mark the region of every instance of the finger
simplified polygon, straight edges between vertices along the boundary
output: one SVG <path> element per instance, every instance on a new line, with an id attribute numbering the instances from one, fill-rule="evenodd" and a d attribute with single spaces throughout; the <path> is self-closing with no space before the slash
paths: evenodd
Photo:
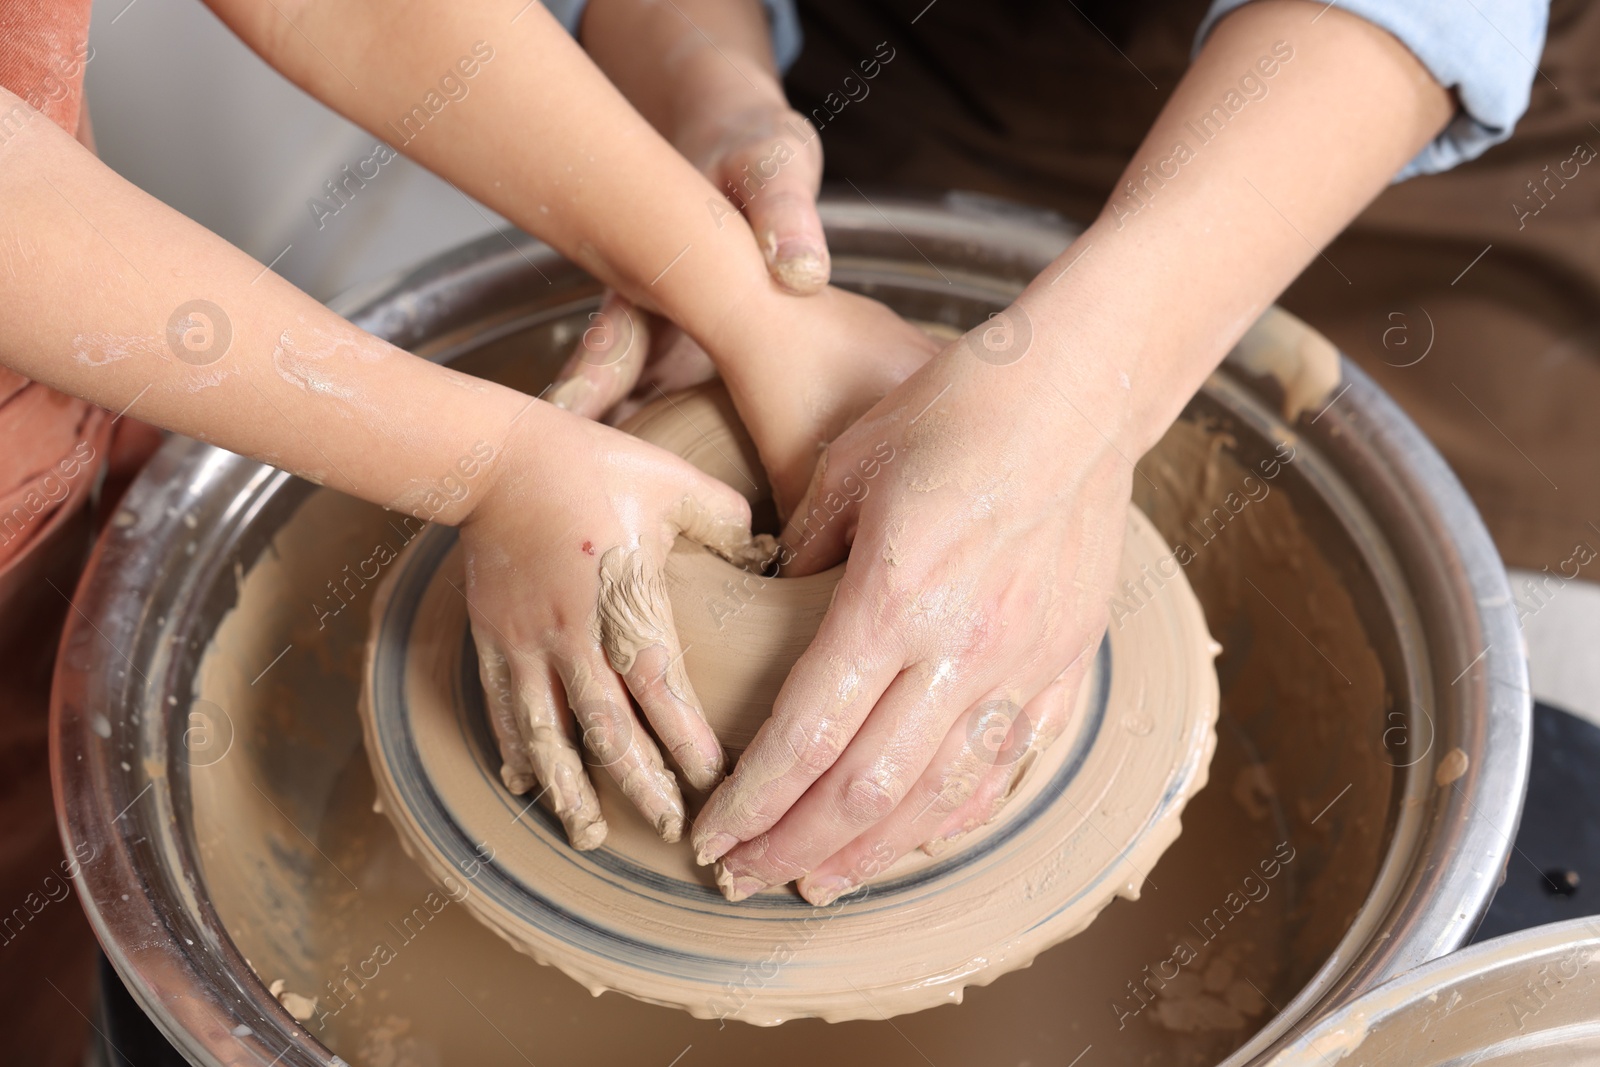
<path id="1" fill-rule="evenodd" d="M 654 645 L 639 652 L 629 670 L 624 673 L 624 681 L 658 737 L 692 786 L 701 791 L 710 791 L 722 780 L 726 767 L 726 756 L 718 739 L 704 716 L 703 709 L 683 666 L 683 654 L 675 638 L 667 645 Z"/>
<path id="2" fill-rule="evenodd" d="M 632 390 L 638 379 L 649 349 L 649 333 L 646 316 L 624 297 L 614 291 L 608 291 L 598 311 L 591 312 L 579 341 L 545 397 L 551 404 L 591 419 L 597 419 Z"/>
<path id="3" fill-rule="evenodd" d="M 720 782 L 725 766 L 724 751 L 706 719 L 683 665 L 683 657 L 662 572 L 643 550 L 612 548 L 603 555 L 599 571 L 600 589 L 598 616 L 601 644 L 614 671 L 621 676 L 649 722 L 691 784 L 707 791 Z"/>
<path id="4" fill-rule="evenodd" d="M 717 180 L 733 190 L 761 246 L 773 278 L 787 290 L 802 296 L 818 292 L 828 284 L 831 266 L 825 236 L 815 203 L 823 168 L 821 140 L 803 117 L 795 114 L 786 126 L 793 131 L 805 126 L 803 142 L 788 136 L 752 138 L 731 151 L 719 162 Z"/>
<path id="5" fill-rule="evenodd" d="M 754 536 L 751 529 L 751 511 L 749 501 L 738 491 L 682 461 L 683 477 L 689 482 L 689 491 L 672 517 L 672 533 L 704 546 L 729 560 L 754 571 L 762 571 L 778 554 L 777 542 L 769 535 Z"/>
<path id="6" fill-rule="evenodd" d="M 661 391 L 671 393 L 717 378 L 717 370 L 711 358 L 695 340 L 668 320 L 659 320 L 659 324 L 652 322 L 652 340 L 651 359 L 641 379 L 641 385 L 657 386 Z M 652 389 L 652 395 L 660 395 Z"/>
<path id="7" fill-rule="evenodd" d="M 824 290 L 830 279 L 831 261 L 815 200 L 815 188 L 804 188 L 799 181 L 790 181 L 783 171 L 779 177 L 747 204 L 746 214 L 755 232 L 770 273 L 782 288 L 797 295 L 810 295 Z"/>
<path id="8" fill-rule="evenodd" d="M 667 395 L 713 380 L 717 377 L 716 367 L 702 347 L 668 320 L 652 318 L 649 323 L 650 346 L 645 365 L 632 392 L 613 407 L 605 420 L 612 425 L 620 425 L 641 408 Z"/>
<path id="9" fill-rule="evenodd" d="M 530 791 L 536 782 L 543 784 L 538 796 L 559 818 L 573 847 L 582 851 L 596 848 L 604 841 L 608 828 L 570 727 L 571 718 L 549 665 L 521 656 L 507 658 L 494 643 L 481 640 L 479 631 L 473 628 L 480 656 L 480 673 L 490 708 L 490 716 L 503 756 L 502 777 L 510 791 L 519 795 Z"/>
<path id="10" fill-rule="evenodd" d="M 521 711 L 509 661 L 495 643 L 484 639 L 480 630 L 474 626 L 472 630 L 478 653 L 480 679 L 484 690 L 489 719 L 502 760 L 500 776 L 507 789 L 515 795 L 521 795 L 533 788 L 536 780 L 528 749 L 527 718 Z"/>
<path id="11" fill-rule="evenodd" d="M 1055 680 L 1030 701 L 1009 728 L 998 748 L 988 742 L 996 735 L 987 732 L 984 741 L 993 765 L 969 800 L 950 815 L 921 846 L 930 855 L 942 855 L 968 833 L 994 820 L 1020 788 L 1040 756 L 1055 743 L 1067 726 L 1098 642 L 1093 642 Z"/>
<path id="12" fill-rule="evenodd" d="M 771 717 L 761 727 L 726 779 L 708 801 L 697 819 L 692 839 L 698 862 L 704 865 L 718 860 L 741 842 L 750 840 L 771 828 L 818 779 L 834 765 L 901 668 L 904 653 L 884 646 L 868 613 L 848 586 L 842 584 L 814 639 L 792 669 L 776 699 Z M 876 651 L 877 655 L 862 656 L 863 649 Z"/>
<path id="13" fill-rule="evenodd" d="M 583 741 L 594 764 L 604 770 L 665 841 L 674 842 L 681 838 L 685 822 L 684 805 L 675 777 L 666 769 L 658 749 L 640 723 L 618 678 L 596 649 L 587 649 L 556 663 Z"/>
<path id="14" fill-rule="evenodd" d="M 794 510 L 787 518 L 781 540 L 781 574 L 785 577 L 801 577 L 828 569 L 846 557 L 854 537 L 860 507 L 834 481 L 830 474 L 835 465 L 848 471 L 851 467 L 849 457 L 840 454 L 836 446 L 830 446 L 819 459 L 809 487 Z"/>
<path id="15" fill-rule="evenodd" d="M 996 726 L 990 720 L 1005 718 L 993 710 L 1004 701 L 986 701 L 953 724 L 929 765 L 890 816 L 857 837 L 798 879 L 797 890 L 813 905 L 821 907 L 850 892 L 926 840 L 955 811 L 963 809 L 982 783 L 996 772 L 986 737 Z"/>
<path id="16" fill-rule="evenodd" d="M 978 694 L 963 692 L 939 681 L 943 666 L 919 662 L 901 673 L 876 704 L 845 751 L 769 830 L 725 853 L 717 879 L 729 898 L 736 900 L 768 886 L 781 884 L 798 878 L 893 813 L 925 773 L 950 729 L 949 706 L 968 707 Z M 961 670 L 948 672 L 960 678 Z"/>

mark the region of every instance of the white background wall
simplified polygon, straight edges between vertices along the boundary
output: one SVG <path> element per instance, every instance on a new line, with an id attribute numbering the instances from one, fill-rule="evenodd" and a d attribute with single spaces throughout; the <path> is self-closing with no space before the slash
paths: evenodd
<path id="1" fill-rule="evenodd" d="M 1535 610 L 1524 619 L 1523 635 L 1529 648 L 1532 687 L 1537 698 L 1600 725 L 1600 585 L 1584 580 L 1573 580 L 1552 592 L 1547 575 L 1536 572 L 1511 570 L 1512 594 Z M 1545 590 L 1537 602 L 1530 590 Z"/>
<path id="2" fill-rule="evenodd" d="M 273 269 L 319 299 L 326 300 L 352 285 L 393 272 L 506 223 L 403 157 L 390 163 L 319 230 L 307 201 L 326 194 L 322 184 L 372 154 L 377 139 L 324 108 L 267 66 L 196 0 L 95 0 L 91 24 L 93 56 L 86 70 L 86 93 L 100 157 L 125 177 L 266 264 L 288 249 Z"/>

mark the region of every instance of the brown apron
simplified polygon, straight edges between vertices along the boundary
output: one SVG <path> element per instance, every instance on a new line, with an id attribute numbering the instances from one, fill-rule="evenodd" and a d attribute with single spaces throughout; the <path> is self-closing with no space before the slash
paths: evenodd
<path id="1" fill-rule="evenodd" d="M 1284 294 L 1282 303 L 1325 333 L 1393 395 L 1443 452 L 1473 497 L 1509 565 L 1560 568 L 1581 541 L 1600 551 L 1600 209 L 1600 65 L 1600 5 L 1554 0 L 1549 42 L 1533 84 L 1532 105 L 1510 141 L 1451 171 L 1390 187 L 1326 252 L 1350 284 L 1319 258 Z M 1080 222 L 1092 219 L 1185 68 L 1206 0 L 1024 2 L 801 0 L 806 47 L 788 79 L 794 104 L 821 126 L 830 179 L 851 179 L 864 189 L 974 190 L 1054 209 Z M 864 81 L 861 60 L 879 58 L 875 77 Z"/>

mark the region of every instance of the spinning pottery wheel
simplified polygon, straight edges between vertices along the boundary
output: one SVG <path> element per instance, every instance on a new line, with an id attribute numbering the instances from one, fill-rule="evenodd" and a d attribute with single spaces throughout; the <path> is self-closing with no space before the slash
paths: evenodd
<path id="1" fill-rule="evenodd" d="M 714 1018 L 768 1025 L 810 1015 L 834 1021 L 885 1017 L 961 999 L 964 986 L 988 983 L 1083 929 L 1117 896 L 1136 898 L 1150 868 L 1178 835 L 1184 804 L 1204 785 L 1215 739 L 1218 694 L 1211 641 L 1198 603 L 1161 537 L 1143 514 L 1130 507 L 1121 575 L 1142 590 L 1106 634 L 1064 733 L 1042 753 L 1014 743 L 995 750 L 992 759 L 1028 761 L 998 817 L 937 858 L 915 851 L 876 876 L 866 888 L 826 908 L 811 907 L 789 887 L 774 888 L 734 905 L 720 896 L 711 869 L 696 867 L 688 842 L 663 843 L 598 768 L 592 772 L 611 831 L 601 848 L 580 853 L 569 845 L 559 822 L 530 796 L 514 796 L 503 786 L 467 620 L 461 555 L 454 529 L 431 528 L 411 544 L 376 599 L 363 688 L 362 719 L 380 802 L 410 853 L 479 919 L 519 949 L 562 970 L 597 994 L 607 989 Z M 802 579 L 764 579 L 681 540 L 669 559 L 667 579 L 688 675 L 729 755 L 734 759 L 766 717 L 785 674 L 814 634 L 843 568 Z M 719 383 L 658 401 L 624 427 L 748 493 L 757 516 L 771 508 L 755 453 Z"/>

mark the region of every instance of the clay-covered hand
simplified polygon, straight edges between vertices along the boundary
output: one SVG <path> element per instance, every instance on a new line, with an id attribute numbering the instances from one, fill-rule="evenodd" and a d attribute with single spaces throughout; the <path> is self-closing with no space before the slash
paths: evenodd
<path id="1" fill-rule="evenodd" d="M 877 301 L 834 287 L 802 300 L 790 298 L 771 315 L 746 316 L 720 338 L 711 350 L 735 405 L 756 446 L 781 518 L 787 519 L 806 492 L 826 446 L 931 359 L 941 348 L 940 342 Z"/>
<path id="2" fill-rule="evenodd" d="M 630 694 L 686 779 L 699 789 L 710 789 L 724 773 L 724 756 L 687 678 L 662 577 L 665 558 L 679 534 L 733 557 L 751 550 L 749 506 L 741 495 L 671 454 L 602 425 L 541 406 L 537 414 L 514 422 L 489 490 L 459 525 L 466 554 L 466 595 L 492 726 L 503 758 L 502 777 L 513 793 L 537 792 L 560 818 L 574 847 L 592 849 L 605 840 L 606 824 L 583 756 L 605 771 L 666 841 L 679 840 L 685 824 L 684 804 L 677 781 L 630 703 Z"/>
<path id="3" fill-rule="evenodd" d="M 876 301 L 831 286 L 806 300 L 786 299 L 780 306 L 787 317 L 780 321 L 765 313 L 752 315 L 726 333 L 715 363 L 693 339 L 659 317 L 646 315 L 620 295 L 610 293 L 590 321 L 555 386 L 546 395 L 551 402 L 584 416 L 619 422 L 642 405 L 714 377 L 720 370 L 767 472 L 780 516 L 787 517 L 805 491 L 823 447 L 938 352 L 939 342 Z"/>
<path id="4" fill-rule="evenodd" d="M 812 573 L 850 553 L 843 578 L 816 638 L 790 672 L 769 719 L 698 817 L 692 839 L 701 863 L 720 860 L 719 881 L 730 900 L 797 879 L 803 896 L 820 906 L 853 889 L 866 877 L 869 859 L 942 842 L 988 820 L 1032 758 L 1059 734 L 1106 625 L 1109 591 L 1120 558 L 1132 465 L 1083 413 L 1096 407 L 1085 394 L 1069 401 L 1072 375 L 1045 366 L 1045 356 L 1008 365 L 984 344 L 990 325 L 956 341 L 831 444 L 803 504 L 785 528 L 786 573 Z"/>
<path id="5" fill-rule="evenodd" d="M 687 117 L 671 137 L 675 146 L 730 199 L 729 213 L 741 210 L 754 232 L 774 280 L 787 291 L 801 296 L 819 293 L 829 282 L 831 262 L 816 202 L 823 171 L 821 139 L 813 126 L 781 98 L 781 88 L 775 98 L 747 101 L 745 106 L 729 108 L 706 106 Z"/>
<path id="6" fill-rule="evenodd" d="M 672 130 L 673 143 L 727 196 L 727 203 L 708 205 L 715 217 L 742 212 L 755 233 L 773 281 L 788 294 L 811 295 L 825 291 L 832 267 L 816 203 L 822 170 L 820 139 L 804 117 L 786 106 L 778 89 L 760 102 L 732 110 L 705 101 Z M 615 291 L 608 291 L 547 397 L 553 403 L 594 419 L 606 414 L 614 425 L 655 398 L 711 379 L 718 371 L 704 349 L 669 321 L 642 308 Z"/>

